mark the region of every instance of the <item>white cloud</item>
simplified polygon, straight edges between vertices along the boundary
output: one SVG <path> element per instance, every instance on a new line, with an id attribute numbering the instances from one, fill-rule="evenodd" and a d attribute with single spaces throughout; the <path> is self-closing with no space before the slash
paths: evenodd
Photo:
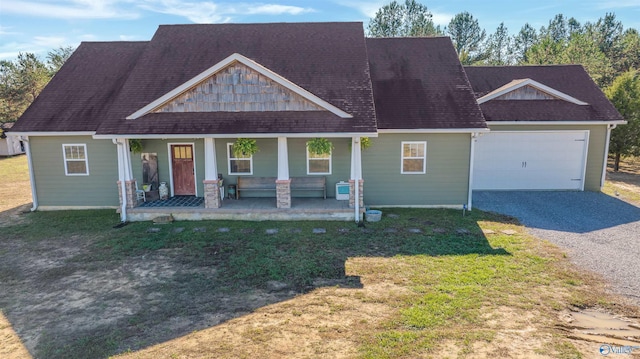
<path id="1" fill-rule="evenodd" d="M 98 39 L 98 37 L 96 35 L 92 34 L 83 34 L 77 37 L 81 40 L 79 41 L 97 41 Z"/>
<path id="2" fill-rule="evenodd" d="M 120 35 L 119 38 L 122 41 L 134 41 L 137 37 L 138 36 L 130 35 Z"/>
<path id="3" fill-rule="evenodd" d="M 117 7 L 118 3 L 123 2 L 127 3 L 130 1 L 106 0 L 63 0 L 55 4 L 38 0 L 32 1 L 2 0 L 0 3 L 0 12 L 8 14 L 15 14 L 34 17 L 54 18 L 65 19 L 94 19 L 105 18 L 134 19 L 139 17 L 138 13 L 128 10 L 120 9 Z"/>
<path id="4" fill-rule="evenodd" d="M 41 47 L 56 48 L 67 44 L 67 39 L 63 37 L 55 36 L 35 36 L 33 40 L 33 45 Z"/>
<path id="5" fill-rule="evenodd" d="M 608 1 L 601 1 L 597 3 L 597 9 L 604 9 L 609 10 L 619 8 L 625 8 L 634 7 L 638 10 L 640 10 L 640 2 L 637 0 L 612 0 Z"/>
<path id="6" fill-rule="evenodd" d="M 349 0 L 335 0 L 334 2 L 339 5 L 357 10 L 362 14 L 369 18 L 373 18 L 378 10 L 390 1 L 371 1 Z"/>
<path id="7" fill-rule="evenodd" d="M 184 17 L 195 23 L 221 23 L 230 22 L 234 16 L 243 15 L 297 15 L 314 11 L 313 9 L 300 7 L 274 4 L 250 3 L 242 3 L 232 4 L 207 1 L 201 2 L 187 2 L 176 0 L 146 0 L 144 4 L 137 5 L 141 8 L 150 11 L 166 14 Z"/>
<path id="8" fill-rule="evenodd" d="M 310 8 L 303 8 L 295 6 L 280 5 L 274 4 L 262 4 L 257 6 L 249 4 L 239 4 L 239 10 L 248 14 L 255 15 L 255 14 L 274 15 L 286 14 L 293 15 L 297 15 L 310 12 L 314 12 L 314 10 Z"/>
<path id="9" fill-rule="evenodd" d="M 444 13 L 432 12 L 433 16 L 433 20 L 436 25 L 447 26 L 451 20 L 451 19 L 455 16 L 447 13 Z"/>
<path id="10" fill-rule="evenodd" d="M 11 27 L 4 26 L 0 25 L 0 35 L 16 35 L 20 33 L 11 31 Z"/>

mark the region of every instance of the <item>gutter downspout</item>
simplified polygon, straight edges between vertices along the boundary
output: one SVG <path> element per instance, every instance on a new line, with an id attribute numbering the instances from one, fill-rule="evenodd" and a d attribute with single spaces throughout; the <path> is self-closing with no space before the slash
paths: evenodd
<path id="1" fill-rule="evenodd" d="M 617 124 L 609 124 L 607 127 L 607 132 L 606 137 L 605 148 L 603 164 L 603 169 L 601 178 L 600 187 L 601 191 L 604 186 L 606 177 L 607 166 L 608 160 L 609 150 L 611 131 L 617 127 Z"/>
<path id="2" fill-rule="evenodd" d="M 124 176 L 125 178 L 125 170 L 123 160 L 124 144 L 116 139 L 112 139 L 112 141 L 117 147 L 118 161 L 118 165 L 119 177 L 121 189 L 121 196 L 122 200 L 120 217 L 122 223 L 126 222 L 127 217 L 126 213 L 127 203 L 126 186 Z"/>
<path id="3" fill-rule="evenodd" d="M 354 163 L 355 161 L 354 188 L 354 193 L 355 199 L 354 203 L 355 213 L 355 222 L 358 223 L 360 222 L 359 214 L 360 216 L 359 191 L 359 184 L 361 172 L 361 159 L 360 136 L 353 139 L 352 147 L 354 151 L 355 156 Z"/>
<path id="4" fill-rule="evenodd" d="M 36 187 L 33 164 L 32 155 L 30 147 L 29 136 L 21 136 L 21 140 L 26 144 L 25 151 L 27 156 L 29 173 L 30 179 L 30 183 L 32 195 L 32 208 L 30 209 L 32 212 L 37 210 L 38 206 L 37 192 Z"/>
<path id="5" fill-rule="evenodd" d="M 467 210 L 472 211 L 472 196 L 473 182 L 474 166 L 475 148 L 475 144 L 476 140 L 479 135 L 480 134 L 476 132 L 471 134 L 470 153 L 469 177 L 468 184 L 468 189 Z"/>

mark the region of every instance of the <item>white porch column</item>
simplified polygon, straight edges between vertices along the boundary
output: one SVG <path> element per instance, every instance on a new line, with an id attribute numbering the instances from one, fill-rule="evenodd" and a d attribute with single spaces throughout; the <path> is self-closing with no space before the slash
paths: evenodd
<path id="1" fill-rule="evenodd" d="M 287 137 L 278 137 L 278 180 L 289 180 L 290 176 L 289 175 L 288 156 Z"/>
<path id="2" fill-rule="evenodd" d="M 130 181 L 134 179 L 133 177 L 131 156 L 131 152 L 130 148 L 129 141 L 128 139 L 123 139 L 122 142 L 123 142 L 124 152 L 124 160 L 126 161 L 125 166 L 125 180 Z"/>
<path id="3" fill-rule="evenodd" d="M 287 137 L 278 137 L 278 176 L 276 182 L 277 208 L 291 208 L 291 195 L 290 186 L 291 180 L 289 175 L 288 156 Z"/>
<path id="4" fill-rule="evenodd" d="M 349 206 L 355 209 L 355 221 L 359 223 L 360 217 L 360 208 L 364 206 L 363 199 L 363 185 L 361 159 L 361 148 L 360 137 L 352 137 L 351 166 L 351 177 L 349 181 L 350 185 L 350 193 Z"/>
<path id="5" fill-rule="evenodd" d="M 217 168 L 217 164 L 215 146 L 215 138 L 205 138 L 204 141 L 205 177 L 204 182 L 204 190 L 205 208 L 219 208 L 221 205 L 221 197 L 219 184 L 217 176 L 218 171 Z"/>

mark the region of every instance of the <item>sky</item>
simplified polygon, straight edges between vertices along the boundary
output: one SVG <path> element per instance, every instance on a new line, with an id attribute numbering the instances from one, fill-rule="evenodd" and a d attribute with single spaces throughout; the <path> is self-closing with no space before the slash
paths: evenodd
<path id="1" fill-rule="evenodd" d="M 13 60 L 21 52 L 33 52 L 44 59 L 49 51 L 60 47 L 77 46 L 83 41 L 149 41 L 160 24 L 216 23 L 318 22 L 331 21 L 362 21 L 365 27 L 378 9 L 392 0 L 326 0 L 322 1 L 280 0 L 253 1 L 247 0 L 6 0 L 0 0 L 0 60 Z M 548 24 L 549 20 L 559 13 L 575 18 L 582 23 L 594 21 L 612 11 L 625 27 L 640 29 L 640 0 L 551 0 L 523 1 L 420 0 L 433 14 L 434 22 L 445 27 L 455 14 L 465 11 L 470 12 L 488 33 L 492 33 L 500 23 L 504 22 L 510 32 L 515 33 L 527 22 L 537 29 Z"/>

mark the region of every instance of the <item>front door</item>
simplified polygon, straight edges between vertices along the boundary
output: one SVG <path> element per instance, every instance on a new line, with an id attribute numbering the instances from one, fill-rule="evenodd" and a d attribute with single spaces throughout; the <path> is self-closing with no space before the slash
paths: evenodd
<path id="1" fill-rule="evenodd" d="M 189 144 L 184 145 L 171 145 L 171 154 L 174 195 L 195 195 L 195 179 L 193 153 L 193 146 Z"/>

